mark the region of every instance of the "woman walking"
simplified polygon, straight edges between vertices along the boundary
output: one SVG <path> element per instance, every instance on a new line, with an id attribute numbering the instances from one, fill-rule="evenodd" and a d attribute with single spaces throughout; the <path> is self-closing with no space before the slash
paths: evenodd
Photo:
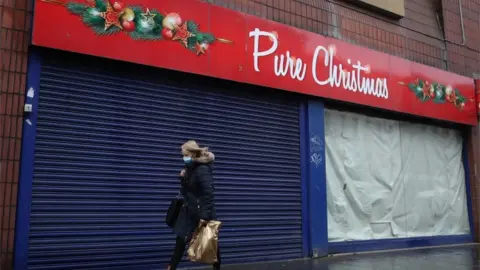
<path id="1" fill-rule="evenodd" d="M 214 200 L 214 191 L 212 175 L 212 164 L 214 160 L 214 155 L 205 148 L 200 148 L 198 144 L 194 141 L 188 141 L 181 147 L 185 169 L 180 172 L 181 187 L 181 193 L 184 198 L 184 202 L 174 227 L 174 231 L 176 235 L 176 245 L 167 270 L 176 270 L 178 265 L 184 254 L 186 246 L 195 230 L 201 221 L 207 221 L 216 219 L 216 212 Z M 213 265 L 213 269 L 220 270 L 220 250 L 218 249 L 217 254 L 218 262 Z"/>

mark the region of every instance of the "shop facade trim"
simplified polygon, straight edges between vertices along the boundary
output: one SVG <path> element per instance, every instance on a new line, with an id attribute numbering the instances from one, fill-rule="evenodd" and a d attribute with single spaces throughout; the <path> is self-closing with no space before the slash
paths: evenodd
<path id="1" fill-rule="evenodd" d="M 405 249 L 426 247 L 465 244 L 472 243 L 474 238 L 470 235 L 454 235 L 450 236 L 443 236 L 421 237 L 403 238 L 395 239 L 365 240 L 346 242 L 341 242 L 329 243 L 328 247 L 330 254 L 345 253 L 352 253 L 385 250 Z"/>
<path id="2" fill-rule="evenodd" d="M 31 112 L 27 113 L 23 122 L 23 135 L 21 153 L 21 159 L 19 179 L 18 194 L 17 213 L 15 230 L 14 251 L 14 269 L 28 269 L 28 251 L 30 227 L 30 219 L 32 196 L 35 151 L 36 129 L 39 96 L 41 63 L 42 59 L 36 48 L 31 48 L 29 53 L 28 66 L 27 81 L 26 85 L 27 89 L 25 104 L 30 104 L 32 108 Z"/>
<path id="3" fill-rule="evenodd" d="M 302 213 L 303 253 L 305 257 L 320 257 L 335 253 L 354 252 L 466 243 L 472 243 L 474 233 L 471 186 L 465 137 L 463 147 L 468 210 L 471 233 L 467 235 L 424 237 L 359 241 L 332 243 L 328 243 L 327 205 L 325 155 L 324 104 L 318 97 L 330 98 L 339 100 L 343 94 L 347 96 L 343 101 L 414 115 L 418 115 L 439 120 L 477 126 L 478 98 L 474 93 L 474 85 L 471 79 L 344 43 L 333 39 L 329 39 L 296 29 L 197 1 L 186 1 L 204 10 L 209 10 L 210 17 L 200 19 L 208 21 L 216 15 L 233 20 L 239 20 L 243 23 L 229 25 L 241 29 L 252 26 L 250 35 L 228 36 L 216 46 L 211 46 L 206 54 L 202 53 L 194 58 L 189 58 L 191 52 L 181 47 L 185 51 L 186 59 L 196 59 L 173 64 L 149 59 L 146 54 L 142 55 L 146 50 L 139 50 L 128 56 L 115 55 L 101 48 L 102 37 L 95 37 L 74 15 L 66 13 L 59 6 L 55 11 L 49 9 L 51 4 L 44 1 L 37 0 L 33 39 L 34 45 L 120 60 L 220 78 L 245 83 L 270 87 L 306 94 L 311 98 L 300 105 L 300 118 L 302 189 Z M 326 53 L 353 50 L 352 56 L 359 57 L 364 53 L 371 59 L 377 57 L 386 57 L 380 66 L 387 67 L 379 70 L 375 75 L 392 77 L 393 89 L 402 89 L 406 92 L 398 100 L 382 105 L 375 97 L 366 95 L 356 100 L 360 93 L 325 85 L 325 91 L 319 90 L 317 85 L 299 79 L 298 73 L 294 79 L 276 76 L 273 70 L 274 55 L 259 56 L 263 53 L 255 48 L 254 38 L 260 36 L 253 26 L 262 27 L 263 37 L 261 47 L 268 48 L 267 40 L 276 40 L 282 43 L 284 36 L 293 41 L 298 37 L 304 38 L 300 41 L 302 49 L 309 42 L 324 44 Z M 33 97 L 27 97 L 26 103 L 32 105 L 32 112 L 28 114 L 24 122 L 21 167 L 15 239 L 15 270 L 27 269 L 28 257 L 28 245 L 31 203 L 37 112 L 40 81 L 41 57 L 34 47 L 30 52 L 27 82 L 27 89 L 34 89 Z M 443 95 L 458 88 L 465 101 L 464 105 L 446 100 L 433 100 L 442 95 L 427 97 L 426 85 L 433 87 L 434 91 L 441 89 Z M 57 23 L 57 28 L 52 29 L 50 25 L 53 21 L 49 20 L 46 15 L 58 21 L 58 17 L 64 18 L 66 22 L 79 24 L 71 29 L 78 29 L 81 34 L 76 37 L 72 34 L 66 35 L 62 26 Z M 229 63 L 218 62 L 225 55 L 243 55 Z M 447 83 L 427 84 L 428 80 L 444 80 L 452 78 L 452 86 Z M 91 46 L 87 49 L 78 39 L 91 38 Z M 299 61 L 292 55 L 282 55 L 286 61 Z M 151 50 L 161 45 L 153 41 L 148 45 Z M 262 73 L 255 70 L 255 58 L 259 61 L 259 69 Z M 399 74 L 392 74 L 392 67 L 399 67 Z M 338 55 L 346 64 L 348 55 Z M 125 41 L 131 46 L 136 46 L 136 41 Z M 159 52 L 159 58 L 172 52 Z M 174 7 L 173 1 L 166 1 L 166 5 Z M 369 72 L 375 72 L 375 66 L 369 66 Z M 313 51 L 298 53 L 310 56 Z M 213 63 L 220 66 L 222 70 L 210 64 L 205 63 Z M 420 80 L 408 80 L 414 78 L 429 78 Z M 225 29 L 216 27 L 223 34 Z M 311 73 L 307 72 L 305 76 L 312 77 Z M 169 48 L 179 44 L 170 44 Z M 317 90 L 313 90 L 312 86 L 317 86 Z M 51 16 L 54 11 L 58 16 Z M 198 68 L 203 64 L 205 69 Z M 173 49 L 178 53 L 181 49 Z"/>
<path id="4" fill-rule="evenodd" d="M 325 154 L 324 109 L 324 105 L 322 101 L 318 100 L 311 100 L 306 102 L 301 106 L 300 121 L 301 132 L 302 178 L 304 184 L 303 189 L 303 208 L 305 213 L 303 220 L 304 246 L 309 257 L 322 257 L 328 255 L 328 237 L 326 179 Z"/>
<path id="5" fill-rule="evenodd" d="M 463 132 L 463 145 L 462 149 L 463 163 L 465 175 L 465 181 L 467 201 L 468 218 L 470 230 L 471 243 L 474 239 L 475 233 L 474 217 L 473 212 L 473 202 L 471 177 L 470 165 L 472 162 L 469 158 L 469 146 L 470 136 L 469 132 Z"/>

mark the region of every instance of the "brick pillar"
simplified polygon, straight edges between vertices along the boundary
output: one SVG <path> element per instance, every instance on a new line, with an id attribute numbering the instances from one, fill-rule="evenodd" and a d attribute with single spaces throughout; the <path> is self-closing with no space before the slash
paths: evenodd
<path id="1" fill-rule="evenodd" d="M 470 173 L 470 185 L 472 205 L 472 211 L 474 226 L 472 229 L 473 231 L 475 242 L 480 242 L 480 199 L 480 179 L 478 174 L 480 173 L 480 121 L 478 126 L 471 128 L 468 144 L 468 153 Z M 476 87 L 477 111 L 480 107 L 480 82 L 478 74 L 474 74 Z M 480 116 L 480 109 L 477 114 Z"/>
<path id="2" fill-rule="evenodd" d="M 27 52 L 29 45 L 33 1 L 27 0 L 0 0 L 0 259 L 0 270 L 12 270 L 16 210 L 21 146 L 24 95 L 25 90 L 27 66 Z"/>
<path id="3" fill-rule="evenodd" d="M 477 164 L 479 159 L 479 151 L 478 147 L 480 146 L 479 127 L 472 127 L 468 144 L 468 150 L 470 173 L 470 185 L 472 205 L 473 224 L 472 233 L 473 233 L 475 242 L 480 242 L 480 229 L 479 225 L 480 209 L 479 198 L 480 200 L 480 182 L 477 175 L 479 169 Z"/>

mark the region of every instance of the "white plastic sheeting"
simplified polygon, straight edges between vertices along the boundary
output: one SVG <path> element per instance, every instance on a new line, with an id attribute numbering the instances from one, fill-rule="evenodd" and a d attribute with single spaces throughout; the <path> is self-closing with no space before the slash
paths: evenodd
<path id="1" fill-rule="evenodd" d="M 462 138 L 458 131 L 437 127 L 377 118 L 356 114 L 331 110 L 326 110 L 325 116 L 328 219 L 329 242 L 429 236 L 469 234 L 469 229 L 464 168 L 462 161 Z"/>

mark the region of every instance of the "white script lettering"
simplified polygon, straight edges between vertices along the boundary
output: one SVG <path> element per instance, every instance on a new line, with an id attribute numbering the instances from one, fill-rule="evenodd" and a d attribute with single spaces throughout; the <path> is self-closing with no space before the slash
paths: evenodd
<path id="1" fill-rule="evenodd" d="M 285 76 L 290 73 L 290 77 L 297 80 L 302 81 L 305 77 L 307 66 L 301 59 L 291 57 L 290 52 L 286 51 L 286 56 L 282 54 L 279 56 L 275 54 L 274 61 L 274 69 L 276 76 Z M 261 31 L 257 28 L 249 33 L 249 37 L 254 37 L 254 50 L 253 54 L 254 60 L 254 67 L 255 71 L 260 72 L 258 65 L 259 57 L 267 56 L 275 52 L 278 46 L 278 41 L 277 37 L 273 34 L 269 32 Z M 261 36 L 268 37 L 272 42 L 272 46 L 268 50 L 259 52 L 259 44 Z"/>
<path id="2" fill-rule="evenodd" d="M 249 33 L 249 37 L 254 37 L 254 50 L 253 54 L 254 60 L 254 68 L 256 72 L 260 72 L 258 65 L 259 56 L 260 57 L 267 56 L 275 52 L 278 46 L 278 41 L 275 36 L 271 33 L 269 32 L 261 31 L 257 28 Z M 272 39 L 273 43 L 271 47 L 267 50 L 265 51 L 259 52 L 259 40 L 260 36 L 264 36 L 269 37 Z"/>
<path id="3" fill-rule="evenodd" d="M 315 81 L 318 85 L 326 85 L 328 84 L 332 87 L 340 87 L 353 92 L 360 92 L 364 94 L 372 95 L 381 98 L 388 99 L 388 86 L 386 78 L 369 78 L 361 74 L 365 73 L 370 71 L 368 67 L 362 65 L 358 60 L 356 64 L 352 64 L 353 70 L 349 71 L 345 70 L 342 64 L 335 64 L 334 57 L 335 51 L 331 48 L 327 49 L 322 46 L 318 46 L 315 51 L 312 63 L 312 74 Z M 317 68 L 319 68 L 318 59 L 322 53 L 324 57 L 323 66 L 329 69 L 329 76 L 324 80 L 319 79 L 318 76 Z M 351 64 L 351 60 L 349 59 L 346 63 Z"/>
<path id="4" fill-rule="evenodd" d="M 292 58 L 289 51 L 287 51 L 285 56 L 282 53 L 280 56 L 276 55 L 274 59 L 274 64 L 275 74 L 278 76 L 286 76 L 290 69 L 290 75 L 292 79 L 296 79 L 302 82 L 305 76 L 307 67 L 300 58 Z M 284 64 L 285 57 L 287 59 Z"/>
<path id="5" fill-rule="evenodd" d="M 321 86 L 329 85 L 330 87 L 341 88 L 349 91 L 362 93 L 365 95 L 371 95 L 380 98 L 388 99 L 389 94 L 387 78 L 375 78 L 369 76 L 371 70 L 368 65 L 362 65 L 360 61 L 352 64 L 352 60 L 348 59 L 346 64 L 335 63 L 335 49 L 331 46 L 327 48 L 322 46 L 318 46 L 315 51 L 312 61 L 312 73 L 315 83 Z M 290 51 L 286 51 L 285 54 L 275 54 L 273 66 L 275 75 L 279 77 L 284 77 L 288 75 L 294 80 L 303 81 L 306 75 L 307 65 L 302 59 L 291 56 Z M 256 27 L 255 30 L 249 33 L 249 37 L 254 38 L 253 53 L 254 70 L 260 73 L 259 62 L 260 58 L 274 54 L 278 50 L 279 41 L 277 35 L 271 32 L 262 31 Z M 268 49 L 260 51 L 260 37 L 266 37 L 271 41 L 271 45 Z M 319 78 L 320 70 L 328 70 L 328 77 L 324 78 Z M 323 63 L 318 61 L 323 57 Z"/>

